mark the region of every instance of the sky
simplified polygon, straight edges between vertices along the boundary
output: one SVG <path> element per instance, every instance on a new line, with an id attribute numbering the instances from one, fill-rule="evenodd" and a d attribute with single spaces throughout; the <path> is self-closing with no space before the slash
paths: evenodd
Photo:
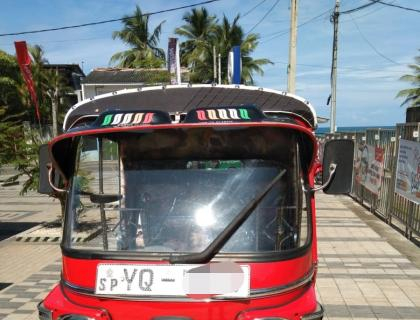
<path id="1" fill-rule="evenodd" d="M 405 121 L 405 107 L 400 106 L 403 100 L 395 98 L 398 91 L 412 85 L 399 80 L 401 76 L 411 72 L 407 65 L 413 62 L 415 56 L 420 54 L 420 13 L 376 4 L 350 14 L 340 14 L 338 50 L 337 107 L 337 126 L 391 126 Z M 151 12 L 200 2 L 200 0 L 155 0 L 151 1 L 127 0 L 3 0 L 0 15 L 0 33 L 14 32 L 65 26 L 116 18 L 132 14 L 136 5 L 140 6 L 143 12 Z M 298 0 L 298 24 L 304 24 L 298 28 L 297 41 L 297 59 L 296 94 L 311 102 L 319 116 L 329 117 L 330 107 L 326 105 L 330 91 L 330 74 L 332 50 L 333 26 L 329 19 L 336 0 Z M 50 63 L 79 63 L 86 74 L 96 67 L 109 67 L 109 59 L 115 53 L 127 49 L 121 41 L 112 39 L 112 32 L 122 28 L 121 21 L 107 24 L 67 30 L 28 35 L 0 37 L 0 50 L 14 54 L 13 40 L 25 40 L 31 45 L 38 44 L 42 46 Z M 264 76 L 256 76 L 256 85 L 273 89 L 286 90 L 290 16 L 290 0 L 279 0 L 273 10 L 269 11 L 277 0 L 267 0 L 238 21 L 246 32 L 251 29 L 268 13 L 267 17 L 251 31 L 260 35 L 260 42 L 252 57 L 269 59 L 275 64 L 264 66 Z M 221 0 L 205 6 L 220 19 L 225 15 L 231 20 L 238 14 L 244 15 L 263 0 Z M 182 17 L 187 9 L 150 16 L 150 23 L 152 28 L 164 21 L 160 45 L 166 52 L 168 37 L 173 37 L 175 28 L 183 24 Z M 366 4 L 370 0 L 341 0 L 340 11 L 345 11 Z M 398 5 L 420 9 L 420 0 L 383 0 Z"/>

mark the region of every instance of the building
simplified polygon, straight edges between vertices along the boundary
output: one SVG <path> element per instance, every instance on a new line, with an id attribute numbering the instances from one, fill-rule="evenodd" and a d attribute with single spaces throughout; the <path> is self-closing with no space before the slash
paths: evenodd
<path id="1" fill-rule="evenodd" d="M 140 68 L 136 69 L 126 68 L 97 68 L 88 74 L 83 80 L 81 84 L 82 92 L 82 98 L 87 99 L 98 95 L 125 89 L 130 89 L 143 87 L 145 86 L 170 84 L 170 72 L 165 68 Z M 188 70 L 183 68 L 181 71 L 181 81 L 185 83 L 189 82 L 189 75 Z"/>

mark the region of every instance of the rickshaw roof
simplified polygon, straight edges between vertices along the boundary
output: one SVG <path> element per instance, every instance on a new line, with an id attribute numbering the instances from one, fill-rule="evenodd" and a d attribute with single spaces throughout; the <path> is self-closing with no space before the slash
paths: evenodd
<path id="1" fill-rule="evenodd" d="M 203 108 L 255 105 L 266 114 L 280 114 L 295 116 L 307 123 L 314 130 L 317 126 L 317 118 L 313 106 L 307 101 L 300 97 L 286 92 L 258 87 L 239 85 L 191 85 L 182 85 L 157 86 L 134 89 L 126 89 L 105 94 L 84 100 L 70 108 L 65 118 L 63 126 L 64 131 L 71 129 L 76 123 L 84 119 L 93 121 L 101 114 L 107 111 L 120 110 L 126 112 L 143 109 L 167 112 L 171 115 L 185 114 L 194 109 Z"/>

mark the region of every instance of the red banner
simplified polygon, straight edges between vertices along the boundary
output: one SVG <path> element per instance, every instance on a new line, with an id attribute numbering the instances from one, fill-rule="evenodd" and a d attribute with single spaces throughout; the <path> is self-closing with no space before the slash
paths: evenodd
<path id="1" fill-rule="evenodd" d="M 28 52 L 27 46 L 25 41 L 16 41 L 15 44 L 17 59 L 22 74 L 35 107 L 36 115 L 39 122 L 40 120 L 40 113 L 39 108 L 38 101 L 33 80 L 30 66 L 31 64 L 31 59 Z"/>

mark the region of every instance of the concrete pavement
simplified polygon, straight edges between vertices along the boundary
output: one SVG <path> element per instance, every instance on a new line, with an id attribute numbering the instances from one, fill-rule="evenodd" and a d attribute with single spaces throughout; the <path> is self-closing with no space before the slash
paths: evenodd
<path id="1" fill-rule="evenodd" d="M 420 319 L 420 249 L 397 232 L 348 197 L 344 196 L 329 196 L 319 193 L 317 197 L 317 203 L 319 251 L 319 270 L 317 282 L 317 290 L 320 301 L 326 310 L 326 319 Z M 410 252 L 409 256 L 395 248 L 404 243 L 404 252 Z"/>
<path id="2" fill-rule="evenodd" d="M 13 283 L 0 292 L 0 319 L 8 318 L 17 319 L 38 319 L 35 312 L 37 302 L 41 301 L 50 287 L 59 279 L 60 259 L 60 252 L 58 244 L 18 242 L 12 237 L 0 242 L 0 283 L 7 284 Z M 22 224 L 27 225 L 53 221 L 59 218 L 60 208 L 59 202 L 49 197 L 32 192 L 25 196 L 18 196 L 22 185 L 14 185 L 7 187 L 0 186 L 0 225 L 12 228 Z M 55 272 L 51 272 L 54 267 Z"/>
<path id="3" fill-rule="evenodd" d="M 325 319 L 331 320 L 338 319 L 420 319 L 420 248 L 410 242 L 393 229 L 345 196 L 329 196 L 319 193 L 317 197 L 318 232 L 320 260 L 317 283 L 317 291 L 320 301 L 326 309 Z M 58 244 L 51 244 L 16 242 L 12 238 L 0 242 L 0 282 L 10 282 L 14 284 L 0 292 L 0 320 L 28 320 L 37 319 L 35 308 L 37 303 L 43 298 L 59 279 L 60 267 L 60 256 Z M 16 197 L 19 186 L 5 188 L 0 188 L 0 221 L 48 221 L 56 218 L 59 211 L 59 203 L 33 193 L 26 197 Z"/>

